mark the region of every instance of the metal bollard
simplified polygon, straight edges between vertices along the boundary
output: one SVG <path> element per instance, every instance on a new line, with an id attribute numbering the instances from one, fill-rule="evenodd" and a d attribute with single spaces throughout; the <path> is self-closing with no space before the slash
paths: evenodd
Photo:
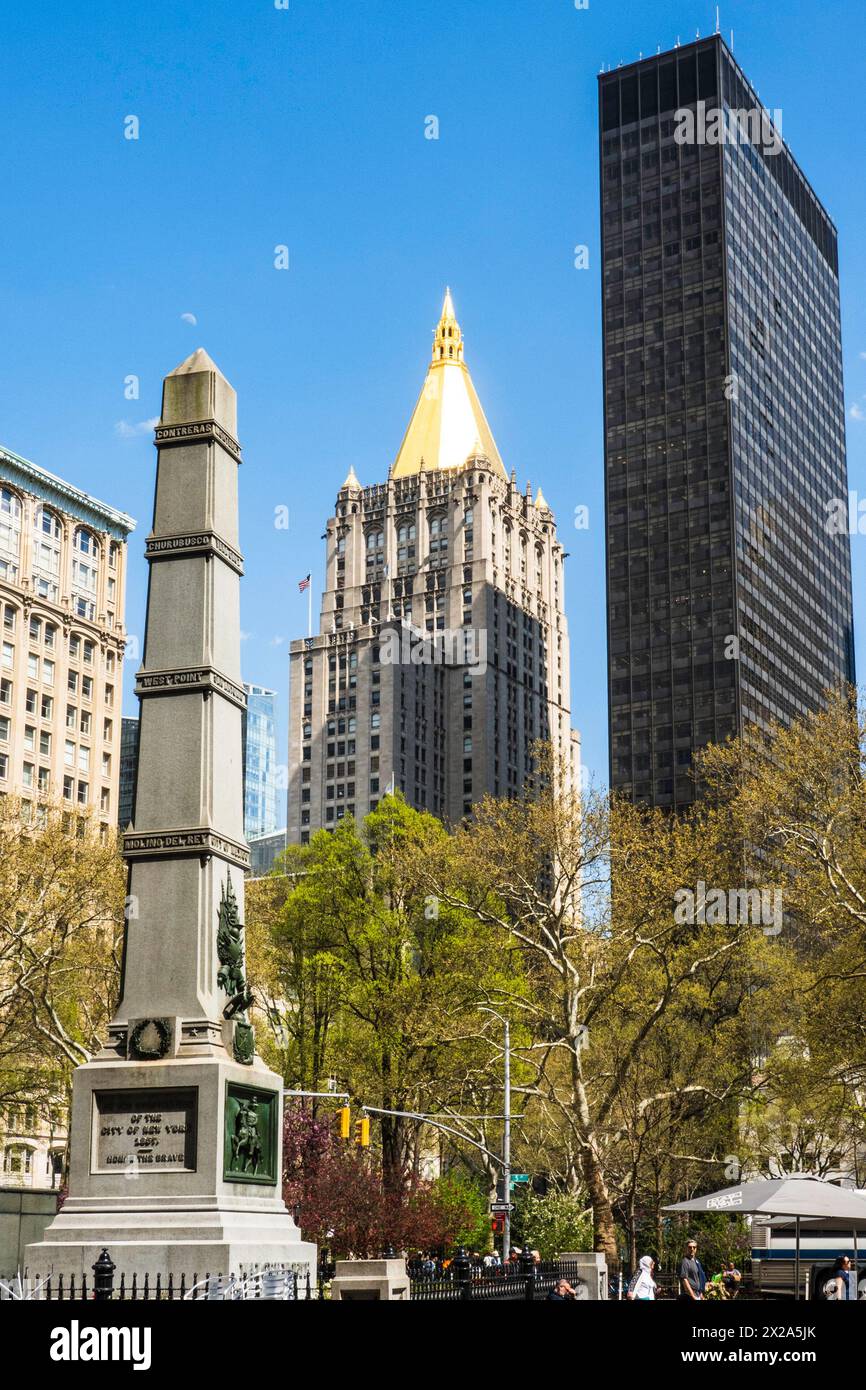
<path id="1" fill-rule="evenodd" d="M 99 1257 L 92 1267 L 94 1278 L 94 1301 L 109 1301 L 113 1295 L 114 1272 L 116 1267 L 109 1255 L 107 1249 L 103 1249 Z"/>

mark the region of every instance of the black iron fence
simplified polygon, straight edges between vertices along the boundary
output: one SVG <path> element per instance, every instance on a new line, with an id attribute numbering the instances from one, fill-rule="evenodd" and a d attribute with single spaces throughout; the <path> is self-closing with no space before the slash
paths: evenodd
<path id="1" fill-rule="evenodd" d="M 228 1300 L 259 1299 L 305 1301 L 321 1296 L 321 1289 L 311 1282 L 309 1269 L 269 1266 L 229 1274 L 193 1273 L 191 1277 L 156 1274 L 119 1274 L 106 1249 L 92 1267 L 92 1274 L 44 1276 L 27 1272 L 23 1280 L 0 1284 L 0 1300 L 22 1298 L 50 1301 L 170 1301 L 211 1299 Z"/>
<path id="2" fill-rule="evenodd" d="M 523 1253 L 517 1263 L 491 1267 L 480 1267 L 472 1261 L 465 1250 L 461 1249 L 446 1269 L 425 1275 L 420 1268 L 410 1269 L 412 1301 L 531 1301 L 548 1298 L 560 1280 L 565 1279 L 571 1286 L 578 1300 L 589 1300 L 598 1296 L 589 1287 L 578 1263 L 566 1261 L 536 1262 L 529 1251 Z"/>

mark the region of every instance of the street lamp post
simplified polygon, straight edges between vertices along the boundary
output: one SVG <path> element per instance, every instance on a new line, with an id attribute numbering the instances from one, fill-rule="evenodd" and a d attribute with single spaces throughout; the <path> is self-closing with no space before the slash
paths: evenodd
<path id="1" fill-rule="evenodd" d="M 511 1190 L 511 1094 L 510 1071 L 510 1022 L 503 1018 L 504 1028 L 504 1095 L 503 1176 L 505 1210 L 503 1226 L 503 1266 L 507 1263 L 510 1252 L 511 1234 L 510 1200 Z"/>
<path id="2" fill-rule="evenodd" d="M 493 1008 L 482 1006 L 481 1011 L 494 1015 L 504 1026 L 504 1100 L 503 1113 L 504 1125 L 502 1163 L 503 1175 L 503 1203 L 505 1207 L 503 1223 L 503 1266 L 507 1263 L 510 1252 L 511 1240 L 511 1217 L 510 1213 L 511 1181 L 511 1102 L 510 1021 Z"/>

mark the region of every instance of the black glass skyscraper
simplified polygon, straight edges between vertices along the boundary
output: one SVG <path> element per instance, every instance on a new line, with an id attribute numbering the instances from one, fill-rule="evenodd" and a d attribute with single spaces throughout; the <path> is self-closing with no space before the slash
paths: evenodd
<path id="1" fill-rule="evenodd" d="M 638 801 L 678 809 L 695 798 L 690 769 L 694 750 L 754 726 L 789 720 L 821 706 L 827 687 L 854 679 L 850 538 L 830 523 L 847 491 L 836 230 L 779 134 L 780 117 L 771 126 L 755 93 L 719 35 L 599 77 L 611 785 Z"/>

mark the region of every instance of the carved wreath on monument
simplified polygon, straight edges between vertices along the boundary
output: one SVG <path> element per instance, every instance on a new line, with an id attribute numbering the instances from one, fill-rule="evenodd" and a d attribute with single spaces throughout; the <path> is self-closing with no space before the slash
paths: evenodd
<path id="1" fill-rule="evenodd" d="M 253 1001 L 253 995 L 245 976 L 244 928 L 239 919 L 238 905 L 228 873 L 223 887 L 218 914 L 217 949 L 220 965 L 217 980 L 218 985 L 230 997 L 223 1011 L 224 1018 L 234 1021 L 233 1049 L 235 1060 L 246 1065 L 253 1064 L 255 1053 L 254 1029 L 245 1016 Z"/>
<path id="2" fill-rule="evenodd" d="M 171 1039 L 171 1029 L 164 1019 L 145 1019 L 138 1022 L 129 1036 L 128 1049 L 130 1057 L 140 1060 L 162 1059 L 168 1051 Z"/>

